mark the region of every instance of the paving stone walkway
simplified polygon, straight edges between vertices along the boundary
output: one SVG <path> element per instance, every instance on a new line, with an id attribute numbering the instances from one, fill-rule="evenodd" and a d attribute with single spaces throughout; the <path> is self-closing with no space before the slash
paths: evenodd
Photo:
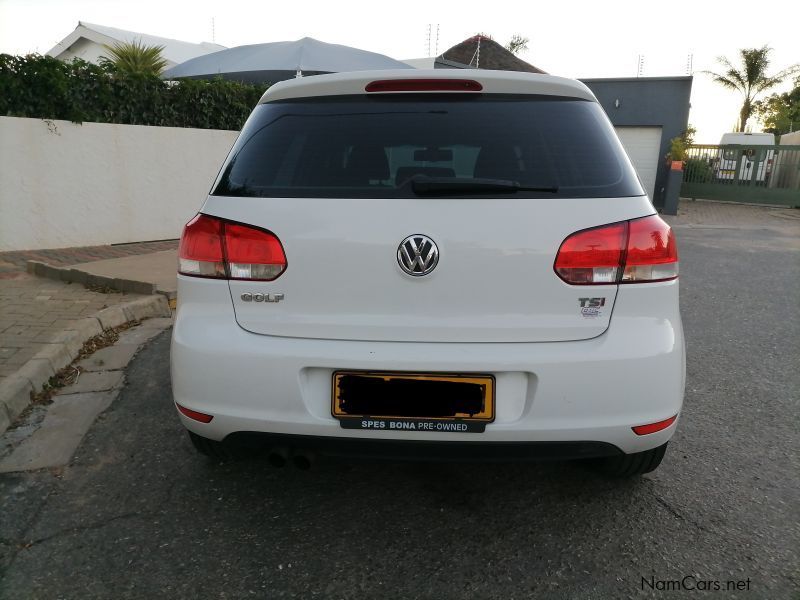
<path id="1" fill-rule="evenodd" d="M 67 323 L 93 314 L 101 309 L 129 301 L 140 296 L 120 293 L 100 293 L 89 290 L 78 284 L 68 284 L 21 274 L 12 279 L 0 279 L 0 380 L 12 374 L 48 344 L 55 335 L 64 330 Z"/>
<path id="2" fill-rule="evenodd" d="M 721 202 L 705 201 L 701 200 L 695 201 L 683 199 L 680 203 L 677 217 L 666 217 L 667 222 L 677 225 L 723 227 L 795 229 L 800 228 L 800 210 L 789 208 L 778 208 Z"/>
<path id="3" fill-rule="evenodd" d="M 42 261 L 54 266 L 66 266 L 94 261 L 144 254 L 177 249 L 179 240 L 147 242 L 113 245 L 21 251 L 0 252 L 0 279 L 12 278 L 26 270 L 26 261 L 31 260 Z"/>
<path id="4" fill-rule="evenodd" d="M 0 473 L 62 466 L 69 462 L 79 444 L 97 416 L 105 410 L 115 399 L 124 383 L 124 368 L 144 343 L 172 325 L 172 318 L 152 318 L 144 320 L 142 324 L 122 332 L 115 344 L 99 350 L 77 364 L 83 369 L 77 381 L 59 390 L 48 407 L 38 406 L 12 430 L 0 435 Z"/>

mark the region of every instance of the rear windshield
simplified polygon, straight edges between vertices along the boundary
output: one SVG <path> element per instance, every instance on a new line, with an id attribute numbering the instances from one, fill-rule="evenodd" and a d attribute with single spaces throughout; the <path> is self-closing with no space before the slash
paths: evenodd
<path id="1" fill-rule="evenodd" d="M 420 181 L 437 186 L 437 196 L 468 197 L 477 193 L 494 197 L 615 197 L 645 194 L 601 107 L 595 102 L 550 96 L 383 95 L 379 96 L 348 96 L 302 99 L 260 104 L 249 118 L 215 184 L 212 194 L 226 196 L 290 197 L 412 198 L 422 195 Z M 472 182 L 484 185 L 478 191 L 469 189 Z"/>

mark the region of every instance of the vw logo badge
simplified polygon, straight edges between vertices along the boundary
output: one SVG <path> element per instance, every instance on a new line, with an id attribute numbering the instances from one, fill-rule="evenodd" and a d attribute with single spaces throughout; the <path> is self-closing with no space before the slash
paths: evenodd
<path id="1" fill-rule="evenodd" d="M 423 276 L 428 274 L 435 268 L 438 263 L 439 257 L 439 251 L 437 246 L 433 240 L 424 235 L 418 234 L 414 234 L 404 239 L 400 244 L 397 251 L 397 260 L 399 265 L 405 273 L 414 276 Z"/>

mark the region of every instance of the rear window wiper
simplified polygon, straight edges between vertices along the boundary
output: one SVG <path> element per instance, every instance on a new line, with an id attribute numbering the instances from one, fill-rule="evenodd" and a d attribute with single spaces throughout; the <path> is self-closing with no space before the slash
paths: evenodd
<path id="1" fill-rule="evenodd" d="M 432 177 L 417 176 L 410 179 L 413 191 L 418 195 L 439 195 L 451 193 L 462 194 L 533 192 L 558 193 L 558 186 L 534 186 L 522 185 L 517 181 L 497 179 L 475 178 Z"/>

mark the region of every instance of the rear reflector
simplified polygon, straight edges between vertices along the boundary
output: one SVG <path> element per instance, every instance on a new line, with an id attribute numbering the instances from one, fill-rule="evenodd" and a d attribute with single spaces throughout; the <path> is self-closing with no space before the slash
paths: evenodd
<path id="1" fill-rule="evenodd" d="M 677 415 L 665 420 L 649 424 L 632 427 L 633 432 L 638 435 L 646 435 L 661 431 L 671 426 L 677 420 Z"/>
<path id="2" fill-rule="evenodd" d="M 365 90 L 368 92 L 406 92 L 429 91 L 466 92 L 480 92 L 483 88 L 479 82 L 473 80 L 461 79 L 395 79 L 391 80 L 380 80 L 374 81 L 366 85 Z"/>
<path id="3" fill-rule="evenodd" d="M 214 416 L 203 413 L 197 412 L 182 406 L 176 403 L 176 406 L 181 413 L 189 418 L 199 422 L 205 423 L 209 423 L 213 418 Z"/>
<path id="4" fill-rule="evenodd" d="M 187 276 L 271 281 L 275 279 L 285 271 L 287 264 L 284 250 L 278 238 L 269 231 L 245 225 L 224 221 L 215 217 L 199 214 L 184 227 L 179 249 L 179 272 Z"/>
<path id="5" fill-rule="evenodd" d="M 676 242 L 671 228 L 657 214 L 643 218 L 620 222 L 580 231 L 568 236 L 562 243 L 555 260 L 554 271 L 565 282 L 574 285 L 604 285 L 620 283 L 640 283 L 672 280 L 678 277 L 678 256 Z"/>

